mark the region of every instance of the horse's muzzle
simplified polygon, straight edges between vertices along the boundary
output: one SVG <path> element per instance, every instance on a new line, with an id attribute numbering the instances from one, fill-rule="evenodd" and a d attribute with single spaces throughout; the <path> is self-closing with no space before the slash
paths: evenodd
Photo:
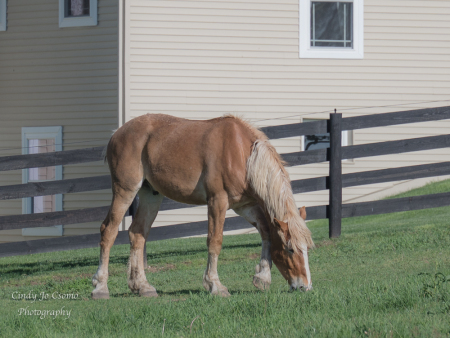
<path id="1" fill-rule="evenodd" d="M 304 285 L 298 286 L 292 286 L 291 284 L 290 288 L 290 292 L 292 292 L 296 290 L 299 290 L 303 292 L 310 291 L 313 289 L 312 284 L 308 286 L 302 286 Z"/>

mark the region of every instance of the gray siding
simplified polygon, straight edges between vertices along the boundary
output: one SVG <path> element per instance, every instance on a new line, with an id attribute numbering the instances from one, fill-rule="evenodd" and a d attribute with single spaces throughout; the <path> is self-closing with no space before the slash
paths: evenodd
<path id="1" fill-rule="evenodd" d="M 25 0 L 8 1 L 8 30 L 0 33 L 0 156 L 21 154 L 21 127 L 63 126 L 63 150 L 68 150 L 103 145 L 107 143 L 113 129 L 118 127 L 118 2 L 113 0 L 100 0 L 98 11 L 98 26 L 90 27 L 58 28 L 58 1 L 50 0 L 37 1 Z M 111 194 L 108 190 L 89 193 L 71 194 L 64 195 L 63 208 L 67 210 L 106 205 L 110 204 Z M 108 174 L 107 166 L 99 163 L 65 166 L 63 170 L 64 179 Z M 98 232 L 99 226 L 99 222 L 79 225 L 65 225 L 64 235 L 69 235 L 93 232 Z M 0 201 L 0 215 L 22 214 L 21 200 Z M 0 185 L 21 184 L 21 171 L 0 172 Z M 0 232 L 0 242 L 40 238 L 36 237 L 25 238 L 21 236 L 21 230 Z"/>

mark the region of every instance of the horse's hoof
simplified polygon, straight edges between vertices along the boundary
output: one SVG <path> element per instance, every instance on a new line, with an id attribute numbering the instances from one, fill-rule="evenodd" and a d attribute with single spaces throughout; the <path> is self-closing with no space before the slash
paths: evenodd
<path id="1" fill-rule="evenodd" d="M 146 289 L 148 290 L 143 289 L 145 290 L 139 290 L 139 296 L 148 298 L 157 297 L 158 297 L 157 291 L 151 290 Z"/>
<path id="2" fill-rule="evenodd" d="M 214 292 L 211 292 L 211 295 L 216 296 L 225 297 L 229 297 L 232 295 L 226 290 L 218 290 Z"/>
<path id="3" fill-rule="evenodd" d="M 229 297 L 232 295 L 227 291 L 220 291 L 218 295 L 221 297 Z"/>
<path id="4" fill-rule="evenodd" d="M 258 277 L 254 276 L 253 279 L 253 285 L 257 288 L 263 291 L 265 290 L 269 290 L 271 284 L 264 281 Z"/>
<path id="5" fill-rule="evenodd" d="M 95 300 L 100 299 L 109 299 L 109 291 L 96 291 L 94 290 L 91 294 L 91 298 Z"/>

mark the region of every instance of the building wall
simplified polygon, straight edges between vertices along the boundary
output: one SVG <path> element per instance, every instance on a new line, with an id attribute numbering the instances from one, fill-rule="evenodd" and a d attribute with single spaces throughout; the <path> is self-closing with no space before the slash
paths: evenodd
<path id="1" fill-rule="evenodd" d="M 157 1 L 129 0 L 125 6 L 125 106 L 124 121 L 148 113 L 164 113 L 192 119 L 208 119 L 230 113 L 241 115 L 259 126 L 275 125 L 299 122 L 303 119 L 327 118 L 334 107 L 346 117 L 360 115 L 449 105 L 450 94 L 450 20 L 450 1 L 366 0 L 364 8 L 365 54 L 362 60 L 299 59 L 299 0 L 267 1 Z M 425 136 L 446 133 L 450 126 L 448 120 L 428 123 L 358 130 L 353 133 L 354 144 L 359 144 Z M 450 155 L 448 148 L 430 151 L 351 160 L 343 163 L 343 173 L 438 162 Z M 205 219 L 207 210 L 203 207 L 159 213 L 155 226 Z M 394 186 L 408 188 L 404 181 L 344 189 L 344 201 L 355 201 L 377 193 L 393 191 Z M 288 168 L 293 180 L 327 175 L 329 166 L 325 163 Z M 327 204 L 328 196 L 327 191 L 296 195 L 298 206 Z M 272 141 L 280 153 L 299 151 L 301 147 L 301 137 Z"/>
<path id="2" fill-rule="evenodd" d="M 0 156 L 17 155 L 21 154 L 21 127 L 63 126 L 63 150 L 68 150 L 106 145 L 112 130 L 118 127 L 118 2 L 114 0 L 100 0 L 98 10 L 98 26 L 88 27 L 58 28 L 58 1 L 50 0 L 35 1 L 27 0 L 8 1 L 8 29 L 0 34 Z M 65 194 L 63 200 L 63 210 L 68 210 L 108 205 L 111 200 L 111 192 L 106 190 L 86 193 Z M 63 178 L 67 179 L 107 174 L 109 171 L 102 161 L 97 163 L 63 166 Z M 85 233 L 98 233 L 100 224 L 97 222 L 78 225 L 65 225 L 63 235 L 72 235 Z M 0 201 L 0 215 L 22 214 L 21 200 Z M 22 184 L 21 170 L 0 172 L 0 185 Z M 21 230 L 0 231 L 0 242 L 37 239 L 41 237 L 21 237 Z"/>

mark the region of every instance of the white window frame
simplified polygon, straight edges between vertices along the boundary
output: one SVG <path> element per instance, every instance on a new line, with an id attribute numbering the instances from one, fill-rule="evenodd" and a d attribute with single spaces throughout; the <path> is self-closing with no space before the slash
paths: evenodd
<path id="1" fill-rule="evenodd" d="M 7 0 L 0 0 L 0 31 L 6 31 L 7 29 Z"/>
<path id="2" fill-rule="evenodd" d="M 312 1 L 329 2 L 337 2 L 337 0 L 299 0 L 299 58 L 320 58 L 343 59 L 364 59 L 364 0 L 342 0 L 342 2 L 353 2 L 353 48 L 329 47 L 310 47 L 311 33 L 311 19 L 310 14 Z"/>
<path id="3" fill-rule="evenodd" d="M 33 139 L 48 139 L 53 138 L 55 141 L 55 151 L 62 151 L 62 126 L 53 126 L 49 127 L 22 127 L 22 154 L 29 154 L 28 140 Z M 22 236 L 63 236 L 63 225 L 57 225 L 55 226 L 48 227 L 26 228 L 22 228 Z M 22 198 L 22 214 L 28 214 L 32 213 L 32 197 Z M 63 211 L 62 205 L 63 203 L 62 198 L 62 194 L 55 194 L 55 211 Z M 55 180 L 62 180 L 62 165 L 55 166 Z M 28 169 L 22 169 L 22 183 L 25 184 L 29 182 L 29 173 Z"/>
<path id="4" fill-rule="evenodd" d="M 66 27 L 94 26 L 98 25 L 98 0 L 90 0 L 90 16 L 69 17 L 65 17 L 65 8 L 66 0 L 59 0 L 59 27 L 63 28 Z"/>

